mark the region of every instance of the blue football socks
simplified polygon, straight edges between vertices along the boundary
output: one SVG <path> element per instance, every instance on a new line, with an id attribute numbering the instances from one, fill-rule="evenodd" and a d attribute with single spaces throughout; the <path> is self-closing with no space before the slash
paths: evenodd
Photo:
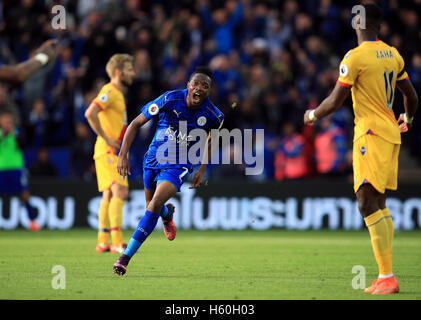
<path id="1" fill-rule="evenodd" d="M 31 204 L 30 204 L 29 201 L 26 202 L 24 204 L 28 214 L 29 219 L 32 221 L 35 219 L 35 210 Z"/>
<path id="2" fill-rule="evenodd" d="M 169 212 L 167 207 L 168 206 L 164 205 L 161 210 L 160 215 L 162 218 L 166 218 L 168 216 L 168 212 Z"/>
<path id="3" fill-rule="evenodd" d="M 142 218 L 139 223 L 128 244 L 124 254 L 130 257 L 134 255 L 142 244 L 146 239 L 152 232 L 156 226 L 160 214 L 151 212 L 147 210 L 145 214 Z"/>

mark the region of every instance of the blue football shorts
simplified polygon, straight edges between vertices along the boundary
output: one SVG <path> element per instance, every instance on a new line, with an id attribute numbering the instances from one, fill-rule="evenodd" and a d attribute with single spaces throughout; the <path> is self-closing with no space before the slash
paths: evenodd
<path id="1" fill-rule="evenodd" d="M 143 173 L 144 184 L 144 188 L 148 190 L 154 190 L 159 183 L 163 181 L 168 181 L 172 183 L 176 188 L 178 193 L 182 185 L 187 179 L 188 175 L 192 172 L 192 169 L 185 167 L 179 168 L 170 168 L 158 169 L 144 168 Z"/>
<path id="2" fill-rule="evenodd" d="M 0 171 L 0 194 L 7 195 L 17 195 L 24 191 L 28 190 L 28 184 L 26 175 L 24 170 L 8 170 Z"/>

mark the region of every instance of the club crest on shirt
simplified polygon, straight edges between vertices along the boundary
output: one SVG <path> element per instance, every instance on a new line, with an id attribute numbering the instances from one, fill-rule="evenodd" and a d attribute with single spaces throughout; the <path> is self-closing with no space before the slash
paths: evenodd
<path id="1" fill-rule="evenodd" d="M 199 126 L 203 126 L 205 125 L 207 121 L 206 117 L 202 116 L 198 118 L 197 123 Z"/>
<path id="2" fill-rule="evenodd" d="M 151 104 L 148 109 L 148 111 L 150 115 L 154 115 L 158 114 L 159 110 L 159 109 L 157 105 L 158 104 Z"/>

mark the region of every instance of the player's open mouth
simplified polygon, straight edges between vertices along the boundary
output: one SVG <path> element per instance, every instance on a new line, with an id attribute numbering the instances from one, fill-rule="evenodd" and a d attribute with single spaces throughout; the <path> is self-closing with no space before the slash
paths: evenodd
<path id="1" fill-rule="evenodd" d="M 200 93 L 197 92 L 193 94 L 193 98 L 194 102 L 199 102 L 201 100 L 202 96 Z"/>

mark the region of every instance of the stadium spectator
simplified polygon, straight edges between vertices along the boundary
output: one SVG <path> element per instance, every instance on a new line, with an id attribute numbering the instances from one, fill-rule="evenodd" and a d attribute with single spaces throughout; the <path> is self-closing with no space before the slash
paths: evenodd
<path id="1" fill-rule="evenodd" d="M 51 161 L 49 156 L 49 152 L 47 148 L 43 146 L 38 150 L 37 159 L 30 167 L 29 170 L 31 177 L 43 178 L 48 177 L 57 177 L 57 169 Z"/>
<path id="2" fill-rule="evenodd" d="M 315 138 L 315 155 L 316 167 L 319 174 L 328 174 L 333 175 L 343 173 L 346 167 L 346 155 L 348 150 L 346 142 L 346 136 L 345 131 L 334 123 L 331 117 L 326 117 L 320 121 L 320 129 Z"/>
<path id="3" fill-rule="evenodd" d="M 134 56 L 134 69 L 136 74 L 136 78 L 134 79 L 144 82 L 151 82 L 153 77 L 153 75 L 150 56 L 148 51 L 144 49 L 141 49 L 136 52 Z"/>
<path id="4" fill-rule="evenodd" d="M 286 43 L 292 34 L 292 30 L 291 26 L 287 24 L 283 24 L 280 20 L 276 18 L 269 19 L 267 34 L 268 46 L 271 56 L 273 56 L 284 50 Z"/>
<path id="5" fill-rule="evenodd" d="M 42 145 L 71 147 L 83 97 L 91 91 L 97 92 L 107 78 L 104 69 L 105 63 L 115 52 L 127 52 L 135 57 L 134 65 L 138 75 L 127 95 L 128 119 L 134 119 L 141 105 L 162 91 L 184 87 L 188 78 L 197 65 L 206 64 L 212 66 L 216 81 L 210 97 L 227 116 L 224 124 L 225 128 L 255 128 L 262 125 L 272 136 L 287 121 L 300 121 L 305 109 L 310 105 L 318 105 L 339 77 L 337 66 L 344 53 L 357 45 L 355 35 L 350 27 L 352 2 L 328 0 L 312 1 L 271 1 L 237 0 L 199 1 L 193 7 L 191 1 L 139 1 L 135 0 L 65 1 L 67 30 L 54 30 L 51 26 L 51 4 L 40 0 L 2 1 L 3 27 L 0 42 L 0 62 L 4 63 L 0 70 L 28 58 L 41 39 L 57 38 L 63 49 L 55 63 L 40 71 L 22 87 L 7 87 L 8 95 L 17 104 L 21 119 L 30 135 L 41 127 L 48 128 L 48 140 L 40 143 L 36 138 L 27 142 L 26 147 L 31 148 Z M 377 0 L 383 9 L 384 21 L 379 37 L 400 50 L 406 62 L 406 68 L 419 95 L 421 86 L 419 15 L 420 6 L 416 0 Z M 35 99 L 42 99 L 47 114 L 37 126 L 27 121 Z M 403 147 L 410 146 L 411 153 L 420 159 L 421 129 L 415 126 Z M 395 98 L 394 111 L 403 110 L 402 98 Z M 347 99 L 344 109 L 351 110 L 351 99 Z M 228 107 L 235 101 L 237 105 L 235 110 Z M 352 123 L 347 123 L 344 128 L 348 129 Z"/>
<path id="6" fill-rule="evenodd" d="M 415 89 L 417 92 L 418 96 L 421 96 L 421 53 L 417 52 L 412 59 L 412 67 L 408 71 L 409 76 L 413 84 Z M 421 148 L 418 146 L 421 146 L 421 130 L 420 126 L 414 126 L 409 133 L 409 137 L 410 147 L 409 149 L 410 153 L 418 158 L 419 163 L 421 163 Z"/>
<path id="7" fill-rule="evenodd" d="M 238 146 L 232 143 L 227 147 L 227 150 L 222 150 L 222 155 L 225 152 L 229 152 L 229 157 L 230 163 L 222 165 L 220 170 L 216 169 L 217 165 L 211 165 L 211 173 L 213 170 L 212 178 L 222 180 L 243 180 L 246 178 L 245 173 L 245 168 L 244 164 L 237 164 L 234 162 L 236 154 L 241 154 L 241 150 L 238 149 Z M 222 159 L 220 159 L 220 163 L 222 163 Z"/>
<path id="8" fill-rule="evenodd" d="M 20 127 L 21 121 L 20 116 L 17 104 L 15 102 L 10 96 L 8 92 L 7 88 L 4 84 L 0 84 L 0 113 L 7 110 L 13 113 L 13 115 L 16 126 Z"/>
<path id="9" fill-rule="evenodd" d="M 36 98 L 34 102 L 31 110 L 29 114 L 27 123 L 26 128 L 28 137 L 32 137 L 31 146 L 38 148 L 47 143 L 49 134 L 48 131 L 48 124 L 49 116 L 46 109 L 44 101 L 40 98 Z"/>
<path id="10" fill-rule="evenodd" d="M 263 111 L 263 115 L 264 119 L 265 127 L 268 132 L 275 133 L 277 130 L 282 118 L 283 114 L 283 110 L 280 106 L 280 99 L 279 95 L 274 88 L 271 88 L 262 94 L 262 100 L 261 107 Z"/>
<path id="11" fill-rule="evenodd" d="M 283 137 L 277 150 L 275 153 L 275 179 L 279 181 L 287 179 L 297 179 L 306 177 L 310 174 L 307 159 L 305 155 L 305 140 L 303 136 L 296 131 L 295 124 L 292 122 L 286 122 L 282 129 L 283 133 Z"/>
<path id="12" fill-rule="evenodd" d="M 213 58 L 210 62 L 209 66 L 214 72 L 213 78 L 214 77 L 217 88 L 217 100 L 225 102 L 229 94 L 233 92 L 237 92 L 239 90 L 241 83 L 241 78 L 239 73 L 237 69 L 233 67 L 231 63 L 234 59 L 234 64 L 236 58 L 231 56 L 231 58 L 225 55 L 218 55 Z"/>
<path id="13" fill-rule="evenodd" d="M 244 8 L 242 3 L 237 1 L 229 0 L 226 2 L 224 7 L 220 7 L 211 12 L 209 8 L 209 4 L 207 0 L 201 0 L 199 3 L 199 8 L 202 19 L 207 30 L 212 33 L 212 37 L 216 44 L 216 50 L 223 54 L 228 54 L 234 47 L 234 28 L 238 26 L 242 20 Z"/>
<path id="14" fill-rule="evenodd" d="M 94 164 L 92 160 L 92 151 L 94 147 L 95 139 L 86 123 L 82 122 L 78 122 L 75 127 L 75 134 L 76 136 L 72 143 L 71 147 L 71 151 L 70 172 L 72 178 L 82 178 L 85 180 L 91 180 L 95 173 Z"/>

